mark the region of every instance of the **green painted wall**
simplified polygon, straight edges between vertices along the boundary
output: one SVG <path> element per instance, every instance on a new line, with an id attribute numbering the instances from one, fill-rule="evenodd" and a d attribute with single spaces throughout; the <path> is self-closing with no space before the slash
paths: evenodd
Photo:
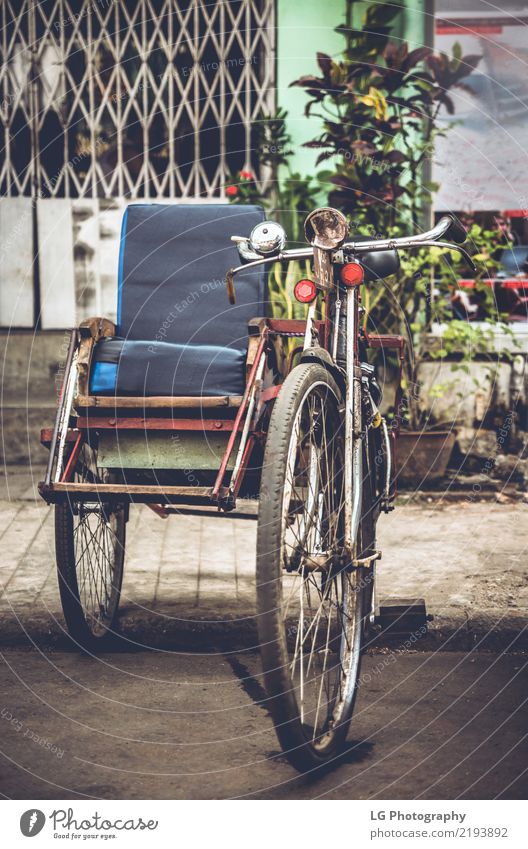
<path id="1" fill-rule="evenodd" d="M 434 32 L 434 0 L 408 0 L 403 17 L 403 31 L 404 37 L 408 42 L 411 50 L 421 46 L 433 46 Z"/>
<path id="2" fill-rule="evenodd" d="M 310 140 L 319 132 L 320 124 L 317 118 L 306 119 L 304 112 L 307 96 L 304 90 L 299 88 L 289 88 L 290 83 L 301 76 L 318 72 L 316 52 L 325 52 L 331 55 L 340 54 L 345 40 L 334 31 L 335 27 L 345 21 L 346 0 L 278 0 L 277 17 L 277 105 L 288 110 L 288 128 L 293 140 L 294 154 L 291 159 L 292 169 L 304 175 L 314 174 L 317 152 L 302 147 L 303 142 Z"/>

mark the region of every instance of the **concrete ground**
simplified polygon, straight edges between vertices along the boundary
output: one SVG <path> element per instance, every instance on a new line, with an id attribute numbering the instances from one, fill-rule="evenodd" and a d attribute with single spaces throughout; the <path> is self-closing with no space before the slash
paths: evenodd
<path id="1" fill-rule="evenodd" d="M 526 616 L 528 608 L 528 504 L 469 500 L 464 494 L 456 502 L 446 502 L 440 494 L 428 504 L 410 500 L 379 520 L 377 537 L 384 556 L 378 567 L 378 599 L 424 597 L 433 619 L 428 643 L 448 649 L 528 647 Z M 256 521 L 214 515 L 210 517 L 182 515 L 161 519 L 145 506 L 134 506 L 127 529 L 127 548 L 121 607 L 121 631 L 125 638 L 146 648 L 181 639 L 186 646 L 193 640 L 235 639 L 244 649 L 254 635 L 255 584 L 254 579 Z M 53 511 L 34 492 L 43 470 L 35 469 L 33 477 L 25 470 L 12 467 L 0 483 L 0 544 L 3 555 L 1 578 L 4 590 L 0 598 L 3 639 L 10 645 L 25 644 L 27 634 L 55 645 L 63 639 L 63 626 L 55 572 Z M 248 505 L 247 512 L 255 512 L 256 506 Z"/>
<path id="2" fill-rule="evenodd" d="M 526 798 L 528 751 L 525 722 L 526 688 L 526 658 L 511 654 L 442 652 L 390 653 L 365 657 L 359 696 L 345 754 L 323 773 L 300 777 L 282 756 L 268 715 L 256 652 L 193 653 L 137 652 L 109 653 L 95 659 L 68 652 L 7 650 L 0 672 L 2 758 L 0 792 L 11 799 L 80 798 L 258 798 L 313 799 L 317 798 L 440 799 Z"/>
<path id="3" fill-rule="evenodd" d="M 0 623 L 3 664 L 0 668 L 0 710 L 3 760 L 0 792 L 11 798 L 322 798 L 524 798 L 527 790 L 525 713 L 528 505 L 470 501 L 417 503 L 412 499 L 380 520 L 380 597 L 425 597 L 433 619 L 430 636 L 417 647 L 397 638 L 390 644 L 373 646 L 365 658 L 357 707 L 344 757 L 323 774 L 299 778 L 279 752 L 261 681 L 253 616 L 255 521 L 178 515 L 163 521 L 145 507 L 131 510 L 119 640 L 99 657 L 80 656 L 68 643 L 63 630 L 54 566 L 52 511 L 35 499 L 34 484 L 41 476 L 10 468 L 0 493 L 0 549 L 2 553 Z"/>

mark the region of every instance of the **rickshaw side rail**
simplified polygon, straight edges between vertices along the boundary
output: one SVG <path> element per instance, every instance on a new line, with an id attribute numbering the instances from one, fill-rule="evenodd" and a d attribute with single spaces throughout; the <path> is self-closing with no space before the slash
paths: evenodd
<path id="1" fill-rule="evenodd" d="M 59 503 L 74 497 L 75 501 L 91 501 L 104 502 L 105 500 L 137 502 L 141 503 L 168 504 L 182 503 L 187 504 L 201 504 L 212 505 L 212 487 L 196 486 L 110 484 L 84 483 L 60 482 L 61 483 L 39 484 L 39 491 L 42 497 L 49 503 Z M 221 496 L 227 495 L 227 489 L 221 491 Z"/>
<path id="2" fill-rule="evenodd" d="M 86 408 L 109 408 L 117 410 L 163 408 L 178 408 L 191 409 L 229 407 L 239 408 L 243 396 L 214 396 L 208 397 L 186 396 L 152 396 L 148 397 L 79 395 L 74 400 L 75 409 Z"/>
<path id="3" fill-rule="evenodd" d="M 366 342 L 369 347 L 377 349 L 395 349 L 403 353 L 405 350 L 406 341 L 404 336 L 392 334 L 380 334 L 366 333 L 365 336 Z"/>
<path id="4" fill-rule="evenodd" d="M 235 430 L 235 421 L 226 419 L 202 419 L 130 418 L 121 417 L 117 418 L 79 417 L 76 423 L 77 429 L 96 430 L 128 430 L 183 431 L 202 431 L 206 432 L 229 431 Z"/>

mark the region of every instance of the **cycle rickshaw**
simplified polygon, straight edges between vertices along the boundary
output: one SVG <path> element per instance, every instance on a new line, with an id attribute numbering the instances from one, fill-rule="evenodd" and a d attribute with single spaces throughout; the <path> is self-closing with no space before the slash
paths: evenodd
<path id="1" fill-rule="evenodd" d="M 404 345 L 402 337 L 367 334 L 361 327 L 360 286 L 388 276 L 398 270 L 398 249 L 437 243 L 446 232 L 457 242 L 466 237 L 458 222 L 445 216 L 432 231 L 405 239 L 346 242 L 347 224 L 340 211 L 326 208 L 313 211 L 305 221 L 309 247 L 285 251 L 285 233 L 257 207 L 202 204 L 130 204 L 124 217 L 119 261 L 117 324 L 103 318 L 88 319 L 72 332 L 55 425 L 41 434 L 51 453 L 40 493 L 56 509 L 56 552 L 61 600 L 69 634 L 78 645 L 92 652 L 116 626 L 125 555 L 126 526 L 131 504 L 146 503 L 162 515 L 180 505 L 235 515 L 238 498 L 259 498 L 257 542 L 257 625 L 269 705 L 283 750 L 298 769 L 307 770 L 334 758 L 344 744 L 356 693 L 364 632 L 373 614 L 376 521 L 381 511 L 391 509 L 394 493 L 394 445 L 399 421 L 400 397 L 396 397 L 394 425 L 390 429 L 379 411 L 380 393 L 367 349 L 393 348 L 403 362 Z M 266 264 L 289 259 L 312 259 L 314 277 L 297 282 L 294 296 L 307 305 L 306 320 L 281 320 L 267 315 Z"/>

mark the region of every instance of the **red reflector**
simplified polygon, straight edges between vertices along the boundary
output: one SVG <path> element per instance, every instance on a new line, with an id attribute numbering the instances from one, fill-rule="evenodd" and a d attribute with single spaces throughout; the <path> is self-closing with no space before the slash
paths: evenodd
<path id="1" fill-rule="evenodd" d="M 362 283 L 364 278 L 364 271 L 362 267 L 359 263 L 347 263 L 341 268 L 340 277 L 341 282 L 346 286 L 354 286 Z"/>
<path id="2" fill-rule="evenodd" d="M 315 299 L 317 292 L 315 284 L 312 280 L 306 279 L 302 279 L 295 284 L 294 291 L 294 295 L 297 301 L 303 303 L 310 303 Z"/>

